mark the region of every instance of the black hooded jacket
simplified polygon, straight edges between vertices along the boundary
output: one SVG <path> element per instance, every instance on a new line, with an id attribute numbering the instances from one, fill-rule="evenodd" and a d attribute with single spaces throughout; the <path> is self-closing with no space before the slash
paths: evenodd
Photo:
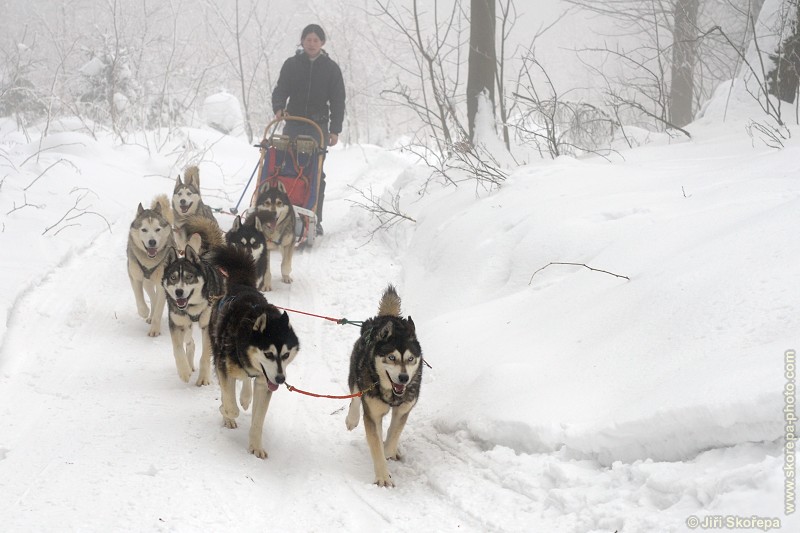
<path id="1" fill-rule="evenodd" d="M 345 90 L 341 69 L 323 50 L 313 62 L 302 50 L 284 62 L 277 84 L 272 94 L 272 107 L 274 112 L 284 109 L 291 115 L 306 117 L 326 127 L 330 119 L 329 133 L 341 134 L 345 108 Z"/>

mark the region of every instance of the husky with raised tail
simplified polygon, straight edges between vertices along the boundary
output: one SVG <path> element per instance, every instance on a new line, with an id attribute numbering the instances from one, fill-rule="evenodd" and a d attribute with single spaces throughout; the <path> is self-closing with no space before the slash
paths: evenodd
<path id="1" fill-rule="evenodd" d="M 211 325 L 211 335 L 214 367 L 221 387 L 221 411 L 226 428 L 236 428 L 239 411 L 235 397 L 237 380 L 243 381 L 241 405 L 246 409 L 250 399 L 250 381 L 254 382 L 252 393 L 253 409 L 248 448 L 251 453 L 262 459 L 268 455 L 262 444 L 263 426 L 271 396 L 286 379 L 286 369 L 296 356 L 300 347 L 298 338 L 291 326 L 286 311 L 282 312 L 266 300 L 256 286 L 256 269 L 252 258 L 244 248 L 229 245 L 213 252 L 211 261 L 227 275 L 227 289 L 222 298 L 212 306 Z"/>
<path id="2" fill-rule="evenodd" d="M 172 230 L 172 217 L 168 198 L 164 195 L 159 195 L 153 201 L 150 208 L 146 209 L 139 203 L 136 216 L 130 226 L 127 244 L 127 266 L 129 277 L 136 303 L 138 313 L 150 326 L 148 335 L 153 337 L 161 334 L 161 321 L 165 304 L 165 295 L 161 284 L 168 251 L 176 245 Z M 145 291 L 149 297 L 150 307 L 146 304 L 144 296 Z"/>
<path id="3" fill-rule="evenodd" d="M 410 412 L 416 404 L 419 397 L 422 375 L 422 352 L 411 317 L 401 318 L 401 300 L 393 286 L 389 284 L 379 303 L 378 315 L 363 322 L 359 339 L 355 343 L 351 356 L 348 383 L 352 394 L 362 393 L 352 399 L 346 419 L 346 428 L 351 431 L 358 425 L 362 405 L 365 431 L 375 473 L 375 483 L 380 486 L 394 486 L 387 464 L 387 458 L 399 461 L 398 443 Z M 392 410 L 391 422 L 384 442 L 382 420 Z"/>

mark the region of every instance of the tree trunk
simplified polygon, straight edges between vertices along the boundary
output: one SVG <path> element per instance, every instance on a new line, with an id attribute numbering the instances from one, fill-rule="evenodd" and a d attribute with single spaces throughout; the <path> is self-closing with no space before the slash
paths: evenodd
<path id="1" fill-rule="evenodd" d="M 495 101 L 495 79 L 496 61 L 495 38 L 495 0 L 471 0 L 470 43 L 468 63 L 467 98 L 467 106 L 470 141 L 474 140 L 475 119 L 478 107 L 478 95 L 486 91 L 493 106 Z"/>
<path id="2" fill-rule="evenodd" d="M 698 0 L 677 0 L 675 4 L 673 32 L 673 46 L 670 93 L 670 122 L 676 126 L 682 127 L 693 121 L 694 67 L 696 61 Z"/>

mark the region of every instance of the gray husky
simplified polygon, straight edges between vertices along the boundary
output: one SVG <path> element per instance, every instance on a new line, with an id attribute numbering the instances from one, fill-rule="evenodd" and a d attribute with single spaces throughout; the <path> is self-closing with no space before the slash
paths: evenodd
<path id="1" fill-rule="evenodd" d="M 201 249 L 201 236 L 195 232 L 190 239 L 183 257 L 179 257 L 176 248 L 171 248 L 167 255 L 167 263 L 162 282 L 167 298 L 169 309 L 169 326 L 174 356 L 178 375 L 184 382 L 188 382 L 192 372 L 195 370 L 194 355 L 195 346 L 192 333 L 193 324 L 197 323 L 201 329 L 202 348 L 199 371 L 196 386 L 210 385 L 211 342 L 209 332 L 212 303 L 224 293 L 225 279 L 221 273 L 196 251 Z"/>
<path id="2" fill-rule="evenodd" d="M 165 297 L 161 282 L 166 263 L 165 259 L 169 250 L 175 246 L 175 242 L 171 226 L 169 201 L 164 194 L 154 198 L 150 209 L 144 209 L 141 203 L 138 205 L 137 214 L 130 227 L 127 245 L 127 262 L 129 278 L 137 305 L 138 314 L 150 324 L 148 335 L 152 337 L 160 335 L 161 329 L 161 320 L 165 303 Z M 144 291 L 149 296 L 150 309 L 144 299 Z"/>
<path id="3" fill-rule="evenodd" d="M 172 208 L 175 228 L 178 238 L 178 245 L 182 249 L 185 245 L 190 235 L 185 233 L 184 226 L 191 216 L 196 215 L 204 217 L 212 221 L 218 227 L 217 222 L 210 207 L 204 204 L 200 192 L 199 169 L 196 165 L 185 168 L 183 181 L 178 174 L 172 197 Z"/>
<path id="4" fill-rule="evenodd" d="M 261 459 L 268 457 L 262 443 L 263 424 L 272 394 L 286 380 L 286 369 L 298 353 L 299 341 L 290 324 L 288 315 L 269 303 L 256 288 L 256 272 L 252 257 L 242 247 L 228 246 L 217 250 L 212 255 L 212 262 L 228 274 L 227 290 L 218 303 L 212 306 L 211 325 L 211 335 L 214 365 L 221 387 L 221 411 L 226 428 L 236 428 L 239 411 L 235 396 L 237 379 L 242 381 L 242 407 L 246 409 L 250 399 L 250 381 L 254 379 L 254 388 L 252 392 L 253 408 L 248 450 Z"/>
<path id="5" fill-rule="evenodd" d="M 269 251 L 266 244 L 266 239 L 263 232 L 261 222 L 259 218 L 255 216 L 250 218 L 243 223 L 240 216 L 236 216 L 233 222 L 231 229 L 226 233 L 225 238 L 226 242 L 233 245 L 240 246 L 247 250 L 255 262 L 257 275 L 257 285 L 260 290 L 267 290 L 267 279 L 266 275 L 269 262 Z"/>
<path id="6" fill-rule="evenodd" d="M 295 244 L 295 233 L 296 215 L 284 185 L 280 182 L 272 186 L 268 181 L 260 187 L 257 197 L 255 210 L 248 215 L 245 222 L 248 223 L 254 217 L 259 219 L 269 250 L 281 250 L 281 276 L 284 283 L 292 283 L 292 260 Z M 268 261 L 262 290 L 271 292 L 271 269 Z"/>
<path id="7" fill-rule="evenodd" d="M 348 383 L 352 394 L 362 393 L 352 399 L 346 419 L 347 430 L 353 430 L 358 424 L 362 404 L 366 437 L 374 467 L 376 484 L 380 486 L 394 486 L 387 464 L 387 459 L 399 459 L 398 442 L 410 412 L 418 400 L 422 375 L 422 351 L 416 336 L 415 327 L 410 316 L 405 319 L 401 318 L 401 301 L 394 287 L 390 284 L 381 297 L 377 316 L 369 319 L 362 325 L 360 337 L 355 343 L 351 356 Z M 382 419 L 391 409 L 392 415 L 385 442 L 383 438 Z"/>

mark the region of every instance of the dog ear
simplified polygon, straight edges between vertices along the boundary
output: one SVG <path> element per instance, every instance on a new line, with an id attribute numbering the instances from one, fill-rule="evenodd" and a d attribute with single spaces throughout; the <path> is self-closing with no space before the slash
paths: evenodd
<path id="1" fill-rule="evenodd" d="M 253 327 L 253 331 L 258 331 L 263 332 L 266 327 L 267 322 L 267 318 L 266 313 L 262 313 L 255 321 Z"/>
<path id="2" fill-rule="evenodd" d="M 202 240 L 200 234 L 194 232 L 189 239 L 186 248 L 185 253 L 186 257 L 195 262 L 199 262 L 199 257 L 198 255 L 201 249 L 202 245 Z M 190 257 L 190 249 L 192 254 Z"/>
<path id="3" fill-rule="evenodd" d="M 277 188 L 280 192 L 285 193 L 287 193 L 286 187 L 284 185 L 282 181 L 278 180 L 277 183 Z"/>
<path id="4" fill-rule="evenodd" d="M 242 224 L 241 217 L 237 215 L 234 220 L 230 232 L 235 232 L 239 230 Z"/>
<path id="5" fill-rule="evenodd" d="M 290 327 L 290 324 L 289 317 L 286 311 L 283 311 L 283 312 L 280 319 L 280 323 L 281 325 L 286 327 Z"/>
<path id="6" fill-rule="evenodd" d="M 182 183 L 180 174 L 178 174 L 174 190 L 174 192 L 177 192 L 180 187 L 182 187 L 183 183 Z"/>
<path id="7" fill-rule="evenodd" d="M 387 340 L 393 334 L 394 326 L 393 322 L 389 321 L 382 327 L 378 333 L 377 338 L 380 340 Z"/>
<path id="8" fill-rule="evenodd" d="M 137 216 L 141 214 L 144 210 L 142 203 L 140 202 L 137 209 Z"/>
<path id="9" fill-rule="evenodd" d="M 159 202 L 158 201 L 154 207 L 153 206 L 153 211 L 160 215 L 162 212 L 161 203 Z"/>
<path id="10" fill-rule="evenodd" d="M 415 325 L 410 315 L 405 320 L 408 326 L 408 331 L 409 335 L 414 336 L 415 334 Z"/>
<path id="11" fill-rule="evenodd" d="M 254 226 L 257 231 L 261 232 L 263 231 L 262 226 L 262 225 L 258 216 L 254 216 L 253 218 L 254 222 Z"/>
<path id="12" fill-rule="evenodd" d="M 178 260 L 178 255 L 177 251 L 175 247 L 170 247 L 167 252 L 165 259 L 166 264 L 168 265 Z"/>

